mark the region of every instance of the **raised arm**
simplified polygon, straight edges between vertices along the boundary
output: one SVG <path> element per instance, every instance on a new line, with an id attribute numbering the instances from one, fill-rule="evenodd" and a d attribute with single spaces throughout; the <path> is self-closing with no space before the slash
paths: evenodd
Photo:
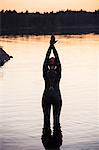
<path id="1" fill-rule="evenodd" d="M 46 55 L 43 66 L 43 74 L 44 80 L 46 77 L 46 76 L 48 68 L 48 63 L 51 52 L 51 46 L 50 46 L 47 51 Z"/>
<path id="2" fill-rule="evenodd" d="M 58 53 L 55 47 L 53 45 L 53 53 L 55 57 L 57 67 L 58 75 L 59 73 L 59 78 L 61 78 L 61 65 L 60 60 L 58 54 Z"/>

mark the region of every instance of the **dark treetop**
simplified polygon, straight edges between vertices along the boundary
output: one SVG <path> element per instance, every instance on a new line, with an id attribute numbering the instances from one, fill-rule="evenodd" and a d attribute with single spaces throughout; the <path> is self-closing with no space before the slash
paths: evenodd
<path id="1" fill-rule="evenodd" d="M 2 10 L 0 13 L 0 35 L 31 35 L 29 34 L 38 35 L 44 35 L 53 33 L 56 34 L 78 34 L 95 33 L 99 34 L 99 10 L 98 10 L 94 12 L 87 12 L 82 10 L 78 11 L 73 11 L 69 10 L 65 11 L 60 11 L 55 13 L 51 12 L 49 13 L 47 12 L 42 14 L 38 12 L 34 13 L 29 13 L 27 10 L 25 13 L 21 12 L 22 13 L 18 13 L 14 10 L 15 11 L 8 10 L 10 11 L 5 10 L 7 11 Z"/>

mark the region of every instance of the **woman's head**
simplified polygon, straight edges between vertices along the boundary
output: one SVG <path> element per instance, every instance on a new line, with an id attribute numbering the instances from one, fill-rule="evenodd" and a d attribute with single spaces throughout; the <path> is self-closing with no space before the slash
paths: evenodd
<path id="1" fill-rule="evenodd" d="M 54 57 L 51 57 L 49 60 L 49 67 L 52 69 L 54 69 L 56 65 L 56 61 Z"/>

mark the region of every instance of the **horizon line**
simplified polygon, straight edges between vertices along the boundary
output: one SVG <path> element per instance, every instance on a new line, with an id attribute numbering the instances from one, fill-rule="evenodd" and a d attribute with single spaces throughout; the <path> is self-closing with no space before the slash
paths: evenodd
<path id="1" fill-rule="evenodd" d="M 93 10 L 86 10 L 82 9 L 76 10 L 69 9 L 63 10 L 62 9 L 55 11 L 54 10 L 48 11 L 35 11 L 33 12 L 26 9 L 27 10 L 21 11 L 23 10 L 19 11 L 14 9 L 0 9 L 0 13 L 2 11 L 6 12 L 4 11 L 16 11 L 18 13 L 22 13 L 20 12 L 26 13 L 24 12 L 33 13 L 37 13 L 37 12 L 42 14 L 43 13 L 49 13 L 53 12 L 54 13 L 60 12 L 63 11 L 61 12 L 72 11 L 70 12 L 75 11 L 79 12 L 79 11 L 92 12 L 99 11 L 99 9 L 96 9 L 92 11 Z"/>

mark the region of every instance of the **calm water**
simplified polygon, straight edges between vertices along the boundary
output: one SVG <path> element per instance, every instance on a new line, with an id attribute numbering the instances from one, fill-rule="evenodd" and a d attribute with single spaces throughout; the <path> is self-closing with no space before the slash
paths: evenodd
<path id="1" fill-rule="evenodd" d="M 14 57 L 2 67 L 0 69 L 0 150 L 44 150 L 41 140 L 42 129 L 43 125 L 43 115 L 41 105 L 42 94 L 44 89 L 44 82 L 42 76 L 42 67 L 46 52 L 48 48 L 50 37 L 48 36 L 27 36 L 23 37 L 0 37 L 0 44 L 4 49 L 8 53 Z M 98 94 L 99 86 L 99 35 L 91 35 L 71 36 L 56 36 L 57 41 L 56 45 L 60 58 L 62 66 L 62 77 L 60 85 L 63 103 L 61 115 L 61 123 L 63 134 L 63 145 L 61 146 L 61 150 L 99 150 L 99 92 Z M 52 117 L 51 120 L 52 123 Z"/>

